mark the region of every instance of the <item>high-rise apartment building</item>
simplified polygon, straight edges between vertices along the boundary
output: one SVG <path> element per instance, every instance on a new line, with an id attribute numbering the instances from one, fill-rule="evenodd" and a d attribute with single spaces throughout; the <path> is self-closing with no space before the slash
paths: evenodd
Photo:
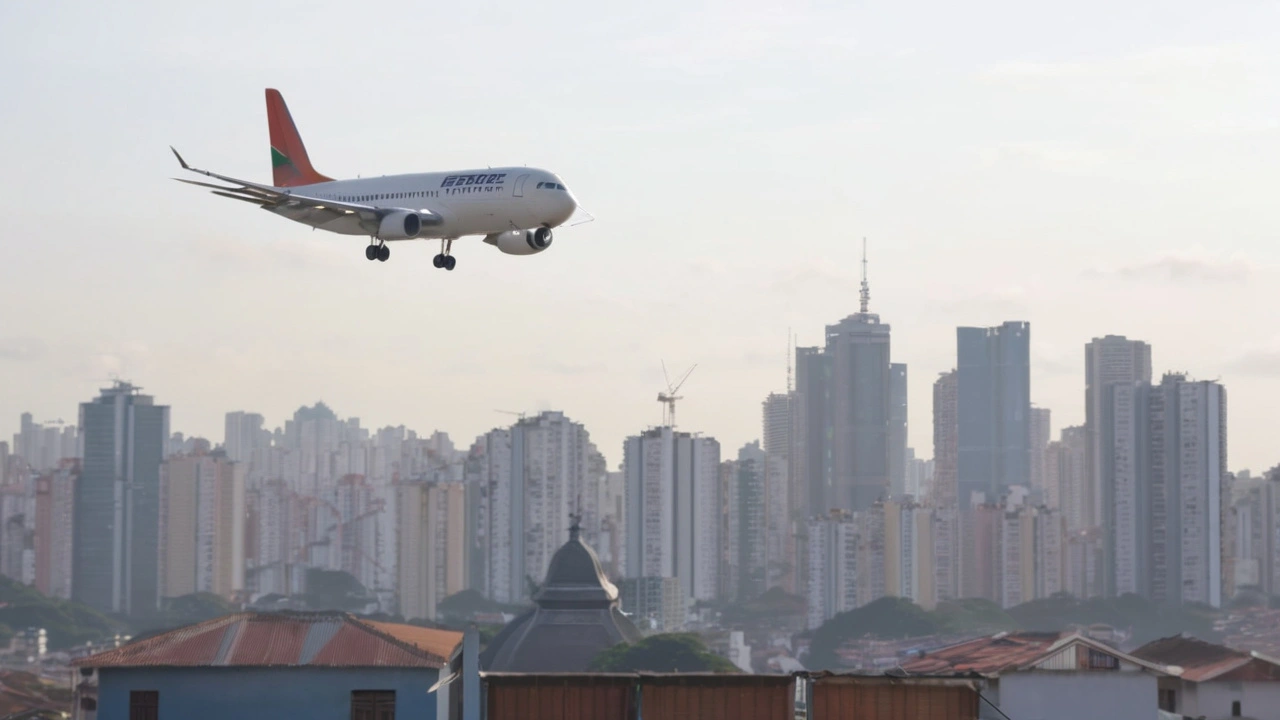
<path id="1" fill-rule="evenodd" d="M 470 557 L 470 544 L 467 532 L 468 493 L 475 494 L 477 487 L 461 483 L 436 483 L 413 482 L 398 485 L 398 612 L 406 618 L 436 619 L 438 604 L 447 597 L 468 588 Z"/>
<path id="2" fill-rule="evenodd" d="M 767 546 L 768 494 L 765 452 L 754 441 L 739 450 L 736 466 L 734 501 L 727 509 L 733 518 L 729 525 L 736 530 L 737 536 L 731 544 L 737 551 L 735 566 L 738 583 L 731 596 L 740 602 L 750 601 L 763 594 L 768 588 Z"/>
<path id="3" fill-rule="evenodd" d="M 1223 549 L 1224 518 L 1230 511 L 1230 487 L 1226 465 L 1226 394 L 1221 385 L 1213 382 L 1195 382 L 1180 374 L 1165 374 L 1160 384 L 1107 385 L 1094 412 L 1102 463 L 1102 592 L 1112 596 L 1133 592 L 1159 602 L 1221 604 L 1224 587 L 1235 581 L 1229 575 L 1229 553 Z"/>
<path id="4" fill-rule="evenodd" d="M 488 595 L 499 602 L 518 602 L 527 596 L 530 586 L 545 576 L 551 559 L 569 533 L 572 514 L 582 514 L 581 531 L 583 542 L 598 546 L 605 508 L 600 507 L 607 468 L 584 427 L 559 412 L 547 412 L 521 420 L 509 429 L 496 429 L 478 439 L 467 465 L 468 482 L 479 483 L 479 495 L 478 543 L 484 547 L 482 560 Z"/>
<path id="5" fill-rule="evenodd" d="M 224 450 L 232 463 L 248 463 L 252 461 L 256 452 L 270 445 L 270 433 L 263 428 L 264 420 L 263 415 L 241 411 L 226 413 L 225 420 Z"/>
<path id="6" fill-rule="evenodd" d="M 957 374 L 955 370 L 940 374 L 933 387 L 933 431 L 934 463 L 931 499 L 934 506 L 939 508 L 959 506 L 958 471 L 958 434 L 959 426 L 957 396 Z"/>
<path id="7" fill-rule="evenodd" d="M 231 461 L 224 452 L 171 456 L 161 465 L 160 590 L 161 598 L 173 598 L 196 593 L 210 593 L 229 599 L 237 592 L 245 589 L 245 465 Z"/>
<path id="8" fill-rule="evenodd" d="M 1051 411 L 1047 408 L 1032 407 L 1029 426 L 1030 450 L 1030 488 L 1034 491 L 1041 493 L 1042 500 L 1046 493 L 1047 461 L 1047 450 L 1052 438 L 1051 427 Z"/>
<path id="9" fill-rule="evenodd" d="M 659 427 L 627 439 L 624 445 L 626 552 L 625 571 L 628 577 L 678 577 L 688 596 L 696 600 L 713 600 L 720 588 L 719 571 L 722 559 L 721 535 L 723 505 L 720 490 L 720 445 L 714 439 L 674 431 L 669 427 Z"/>
<path id="10" fill-rule="evenodd" d="M 907 598 L 926 609 L 933 609 L 936 603 L 934 554 L 935 550 L 933 510 L 910 501 L 891 501 L 883 504 L 884 519 L 885 575 L 885 595 Z"/>
<path id="11" fill-rule="evenodd" d="M 71 598 L 73 552 L 72 537 L 75 524 L 75 503 L 76 487 L 80 474 L 80 460 L 63 460 L 57 469 L 39 477 L 36 484 L 34 538 L 34 584 L 38 590 L 48 596 L 66 599 Z"/>
<path id="12" fill-rule="evenodd" d="M 1028 487 L 1030 480 L 1030 390 L 1029 357 L 1030 328 L 1027 322 L 1006 322 L 1000 326 L 987 328 L 962 327 L 957 329 L 958 486 L 961 506 L 969 506 L 976 494 L 987 502 L 995 502 L 1006 488 L 1019 485 Z"/>
<path id="13" fill-rule="evenodd" d="M 1094 338 L 1085 348 L 1086 395 L 1085 404 L 1086 479 L 1082 501 L 1087 513 L 1086 520 L 1090 527 L 1102 526 L 1104 522 L 1103 484 L 1105 452 L 1100 450 L 1102 441 L 1102 422 L 1101 413 L 1105 400 L 1106 389 L 1112 385 L 1133 385 L 1152 382 L 1151 347 L 1147 343 L 1118 336 L 1109 335 L 1102 338 Z"/>
<path id="14" fill-rule="evenodd" d="M 794 393 L 770 393 L 763 404 L 763 448 L 766 456 L 767 514 L 767 559 L 769 570 L 768 585 L 781 587 L 790 592 L 797 590 L 797 570 L 800 564 L 795 537 L 795 525 L 803 516 L 797 514 L 797 509 L 805 505 L 803 493 L 799 492 L 800 484 L 794 482 L 792 456 L 794 419 L 792 415 Z"/>
<path id="15" fill-rule="evenodd" d="M 117 381 L 112 387 L 102 390 L 99 397 L 80 406 L 80 424 L 83 434 L 84 456 L 80 480 L 76 486 L 73 570 L 73 598 L 103 612 L 138 614 L 157 608 L 160 597 L 159 574 L 160 467 L 169 430 L 169 407 L 155 405 L 152 396 L 142 395 L 135 386 Z"/>
<path id="16" fill-rule="evenodd" d="M 832 442 L 828 435 L 827 414 L 831 367 L 830 358 L 818 347 L 797 347 L 795 351 L 796 359 L 796 389 L 792 399 L 793 429 L 791 459 L 793 494 L 801 500 L 796 512 L 802 517 L 825 515 L 831 508 L 829 501 L 828 459 Z"/>
<path id="17" fill-rule="evenodd" d="M 851 512 L 834 510 L 826 516 L 809 520 L 807 535 L 808 551 L 807 628 L 815 629 L 834 616 L 858 607 L 858 531 Z"/>
<path id="18" fill-rule="evenodd" d="M 893 362 L 890 366 L 890 417 L 889 440 L 889 464 L 890 496 L 900 498 L 907 493 L 908 433 L 908 377 L 907 364 Z"/>

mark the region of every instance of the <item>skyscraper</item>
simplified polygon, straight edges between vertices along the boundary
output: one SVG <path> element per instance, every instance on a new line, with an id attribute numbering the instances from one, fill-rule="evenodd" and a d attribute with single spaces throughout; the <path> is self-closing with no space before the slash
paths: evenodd
<path id="1" fill-rule="evenodd" d="M 224 449 L 230 461 L 236 463 L 247 463 L 253 460 L 253 452 L 270 444 L 270 434 L 263 429 L 264 419 L 260 414 L 236 411 L 225 414 L 225 423 Z"/>
<path id="2" fill-rule="evenodd" d="M 172 598 L 199 592 L 212 593 L 228 599 L 237 591 L 245 589 L 245 465 L 231 462 L 223 451 L 170 457 L 161 466 L 161 538 L 160 579 L 161 597 Z"/>
<path id="3" fill-rule="evenodd" d="M 736 522 L 731 521 L 730 526 L 735 528 L 738 536 L 733 544 L 736 548 L 738 584 L 734 597 L 741 602 L 749 601 L 761 595 L 768 589 L 767 546 L 767 514 L 766 457 L 759 444 L 754 442 L 744 446 L 739 450 L 736 468 L 736 489 L 734 504 L 728 508 L 729 513 L 736 515 Z"/>
<path id="4" fill-rule="evenodd" d="M 933 385 L 933 436 L 934 470 L 932 493 L 932 503 L 937 508 L 956 507 L 959 500 L 958 477 L 958 432 L 959 426 L 957 402 L 957 373 L 953 370 L 941 374 Z"/>
<path id="5" fill-rule="evenodd" d="M 1051 439 L 1051 411 L 1047 408 L 1032 407 L 1030 418 L 1030 489 L 1045 494 L 1046 474 L 1046 452 Z"/>
<path id="6" fill-rule="evenodd" d="M 1224 568 L 1223 520 L 1230 507 L 1228 475 L 1226 469 L 1226 391 L 1217 383 L 1192 381 L 1182 374 L 1166 374 L 1159 384 L 1108 385 L 1095 411 L 1099 434 L 1098 450 L 1103 456 L 1102 591 L 1111 596 L 1134 592 L 1159 602 L 1221 604 L 1227 572 Z"/>
<path id="7" fill-rule="evenodd" d="M 796 389 L 792 401 L 793 428 L 791 457 L 793 494 L 803 501 L 797 509 L 802 517 L 824 515 L 831 507 L 828 501 L 829 483 L 827 475 L 832 442 L 828 435 L 827 411 L 831 369 L 830 358 L 818 347 L 796 347 Z"/>
<path id="8" fill-rule="evenodd" d="M 1101 526 L 1104 521 L 1104 512 L 1101 500 L 1103 496 L 1104 454 L 1099 452 L 1102 428 L 1099 414 L 1105 400 L 1104 395 L 1107 387 L 1114 384 L 1129 385 L 1152 382 L 1151 346 L 1144 342 L 1128 339 L 1123 336 L 1108 335 L 1102 338 L 1094 338 L 1085 348 L 1086 396 L 1085 402 L 1086 462 L 1086 480 L 1082 501 L 1087 513 L 1087 522 L 1092 526 Z"/>
<path id="9" fill-rule="evenodd" d="M 98 399 L 80 405 L 80 426 L 83 432 L 84 456 L 80 480 L 76 486 L 73 571 L 73 598 L 104 612 L 140 614 L 157 608 L 160 596 L 159 573 L 160 466 L 169 429 L 169 407 L 155 405 L 152 397 L 140 394 L 137 387 L 118 380 L 112 387 L 102 390 Z"/>
<path id="10" fill-rule="evenodd" d="M 889 460 L 890 494 L 895 497 L 900 497 L 907 493 L 908 431 L 908 382 L 907 364 L 893 362 L 890 366 L 890 407 Z"/>
<path id="11" fill-rule="evenodd" d="M 961 506 L 968 506 L 976 492 L 990 502 L 996 501 L 1004 489 L 1017 485 L 1027 486 L 1030 482 L 1030 422 L 1029 323 L 1012 321 L 992 328 L 960 327 L 957 331 L 958 483 Z"/>
<path id="12" fill-rule="evenodd" d="M 763 447 L 765 455 L 767 495 L 767 555 L 769 571 L 768 586 L 778 585 L 793 593 L 796 588 L 796 569 L 799 564 L 793 529 L 796 522 L 803 518 L 794 512 L 805 503 L 798 491 L 799 485 L 792 482 L 792 442 L 793 420 L 792 415 L 793 393 L 770 393 L 763 404 Z"/>
<path id="13" fill-rule="evenodd" d="M 626 550 L 625 571 L 628 577 L 678 577 L 687 595 L 695 600 L 713 600 L 720 588 L 719 573 L 722 557 L 721 543 L 720 446 L 714 439 L 674 431 L 669 427 L 658 427 L 629 438 L 624 443 L 624 469 L 626 492 Z"/>
<path id="14" fill-rule="evenodd" d="M 468 587 L 469 546 L 466 517 L 468 491 L 475 493 L 475 487 L 459 483 L 438 483 L 414 482 L 398 486 L 398 603 L 399 613 L 407 619 L 436 619 L 439 601 Z"/>

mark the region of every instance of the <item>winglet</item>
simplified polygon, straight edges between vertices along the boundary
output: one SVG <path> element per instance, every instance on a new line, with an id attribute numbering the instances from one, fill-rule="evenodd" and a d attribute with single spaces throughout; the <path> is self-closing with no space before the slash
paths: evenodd
<path id="1" fill-rule="evenodd" d="M 190 167 L 174 147 L 170 145 L 170 149 L 178 160 L 180 164 L 183 169 L 190 169 Z"/>

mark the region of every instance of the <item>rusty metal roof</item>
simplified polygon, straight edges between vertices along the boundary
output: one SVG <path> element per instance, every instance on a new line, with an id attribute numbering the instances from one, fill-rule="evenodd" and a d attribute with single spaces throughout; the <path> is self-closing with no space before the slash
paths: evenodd
<path id="1" fill-rule="evenodd" d="M 986 636 L 930 651 L 921 657 L 901 664 L 904 671 L 913 674 L 938 674 L 945 675 L 971 673 L 994 675 L 1006 669 L 1022 666 L 1042 656 L 1060 637 L 1059 633 L 1023 632 L 1019 633 L 1002 633 L 992 636 Z"/>
<path id="2" fill-rule="evenodd" d="M 336 667 L 405 667 L 442 668 L 452 650 L 462 639 L 461 633 L 365 620 L 346 613 L 330 612 L 241 612 L 181 628 L 74 661 L 74 665 L 88 667 L 278 667 L 305 666 Z"/>
<path id="3" fill-rule="evenodd" d="M 1181 678 L 1194 682 L 1202 682 L 1211 680 L 1250 681 L 1280 681 L 1280 666 L 1275 659 L 1256 653 L 1243 652 L 1188 636 L 1180 635 L 1156 640 L 1135 650 L 1132 654 L 1137 657 L 1171 666 Z"/>

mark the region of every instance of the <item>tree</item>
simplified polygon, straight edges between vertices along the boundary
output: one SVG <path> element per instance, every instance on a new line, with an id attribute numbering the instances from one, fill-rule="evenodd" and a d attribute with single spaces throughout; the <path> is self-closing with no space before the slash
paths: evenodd
<path id="1" fill-rule="evenodd" d="M 305 601 L 309 609 L 318 611 L 335 610 L 353 612 L 360 612 L 377 599 L 351 574 L 343 571 L 332 571 L 314 568 L 309 568 L 306 572 L 306 588 Z"/>
<path id="2" fill-rule="evenodd" d="M 597 672 L 701 672 L 736 673 L 740 670 L 727 659 L 710 652 L 698 636 L 687 633 L 653 635 L 634 644 L 621 643 L 602 652 L 593 659 L 587 669 Z"/>
<path id="3" fill-rule="evenodd" d="M 932 615 L 907 599 L 895 597 L 884 597 L 859 608 L 838 614 L 826 622 L 814 632 L 806 664 L 812 670 L 840 668 L 840 661 L 836 652 L 845 642 L 868 637 L 879 639 L 895 639 L 934 634 L 943 628 L 942 623 Z"/>

